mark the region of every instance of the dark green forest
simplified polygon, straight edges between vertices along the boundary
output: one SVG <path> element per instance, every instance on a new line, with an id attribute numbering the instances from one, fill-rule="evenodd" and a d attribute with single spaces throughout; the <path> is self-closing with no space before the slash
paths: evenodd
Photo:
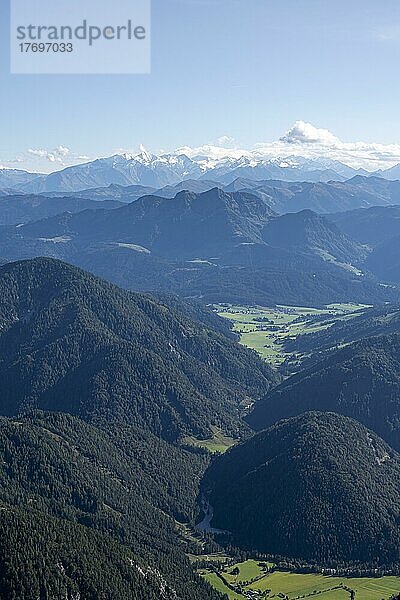
<path id="1" fill-rule="evenodd" d="M 232 554 L 257 552 L 280 557 L 281 564 L 351 565 L 357 569 L 399 569 L 400 469 L 398 430 L 397 388 L 400 348 L 395 307 L 378 308 L 354 318 L 354 336 L 358 330 L 361 339 L 338 350 L 322 344 L 323 334 L 314 334 L 314 364 L 285 380 L 254 352 L 242 346 L 226 321 L 197 300 L 166 294 L 148 295 L 126 291 L 70 265 L 47 257 L 3 265 L 0 269 L 0 509 L 0 597 L 13 600 L 112 599 L 215 600 L 221 596 L 194 572 L 186 554 L 226 548 Z M 203 537 L 202 542 L 182 533 L 187 527 L 192 533 L 202 516 L 203 498 L 209 499 L 214 513 L 211 525 L 232 533 L 224 538 Z M 211 440 L 217 430 L 237 444 L 223 456 L 214 456 L 192 443 Z M 364 339 L 362 332 L 382 331 L 385 335 Z M 353 322 L 342 325 L 349 337 Z M 336 344 L 338 333 L 332 328 L 331 338 Z M 251 430 L 273 426 L 255 435 Z"/>
<path id="2" fill-rule="evenodd" d="M 289 556 L 332 566 L 339 561 L 391 566 L 400 560 L 399 538 L 400 534 L 400 456 L 376 435 L 354 420 L 332 413 L 315 413 L 311 412 L 279 423 L 238 445 L 216 460 L 209 469 L 204 484 L 214 510 L 213 526 L 232 532 L 236 543 L 243 547 L 282 556 Z"/>
<path id="3" fill-rule="evenodd" d="M 310 367 L 287 379 L 257 404 L 247 418 L 250 425 L 255 429 L 259 430 L 271 425 L 280 419 L 300 414 L 309 410 L 333 411 L 356 419 L 377 433 L 399 452 L 400 445 L 400 334 L 367 338 L 348 345 L 329 355 Z"/>
<path id="4" fill-rule="evenodd" d="M 0 341 L 1 412 L 10 417 L 1 419 L 0 515 L 3 531 L 0 561 L 0 588 L 5 598 L 49 599 L 81 596 L 85 598 L 215 598 L 219 595 L 194 574 L 185 554 L 191 547 L 181 536 L 178 524 L 194 522 L 198 511 L 196 500 L 202 475 L 210 459 L 207 452 L 179 444 L 184 435 L 211 437 L 211 427 L 219 426 L 234 436 L 250 431 L 241 419 L 246 404 L 264 394 L 279 377 L 251 351 L 242 348 L 218 318 L 199 306 L 171 298 L 171 303 L 124 291 L 68 265 L 47 258 L 4 266 L 0 272 L 0 315 L 2 326 Z M 215 322 L 220 331 L 208 327 Z"/>
<path id="5" fill-rule="evenodd" d="M 184 553 L 187 549 L 178 532 L 175 521 L 186 522 L 194 518 L 196 490 L 207 462 L 206 456 L 172 447 L 158 438 L 131 427 L 97 428 L 69 415 L 39 412 L 23 418 L 0 420 L 1 460 L 0 474 L 1 552 L 0 586 L 5 598 L 26 599 L 74 598 L 78 592 L 85 598 L 175 598 L 185 598 L 186 590 L 190 598 L 216 598 L 215 594 L 194 575 Z"/>
<path id="6" fill-rule="evenodd" d="M 236 435 L 245 428 L 241 419 L 244 404 L 263 395 L 278 378 L 271 368 L 259 360 L 256 354 L 223 335 L 146 296 L 123 291 L 78 269 L 50 259 L 38 259 L 4 266 L 0 272 L 0 315 L 3 325 L 0 340 L 1 414 L 12 415 L 35 408 L 68 412 L 93 421 L 110 420 L 138 425 L 168 440 L 175 441 L 187 434 L 209 438 L 211 425 L 224 428 L 228 434 Z"/>

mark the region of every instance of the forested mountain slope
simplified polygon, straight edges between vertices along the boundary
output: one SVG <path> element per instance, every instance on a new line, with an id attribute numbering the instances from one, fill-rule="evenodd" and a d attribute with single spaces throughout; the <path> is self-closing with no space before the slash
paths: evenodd
<path id="1" fill-rule="evenodd" d="M 338 350 L 321 361 L 291 377 L 276 388 L 261 401 L 257 403 L 248 418 L 250 425 L 259 430 L 271 425 L 280 419 L 297 415 L 310 410 L 331 411 L 354 418 L 373 430 L 397 450 L 400 450 L 400 334 L 376 337 L 361 340 Z"/>
<path id="2" fill-rule="evenodd" d="M 174 448 L 151 435 L 129 426 L 99 429 L 69 415 L 36 413 L 16 420 L 0 418 L 0 595 L 8 600 L 35 600 L 39 597 L 96 600 L 100 598 L 134 598 L 138 600 L 214 600 L 219 596 L 194 575 L 184 554 L 185 546 L 179 535 L 173 518 L 185 521 L 193 517 L 195 495 L 201 473 L 205 465 L 205 457 Z M 192 483 L 189 491 L 187 481 Z"/>
<path id="3" fill-rule="evenodd" d="M 288 339 L 283 343 L 286 351 L 296 353 L 310 354 L 309 361 L 314 362 L 326 351 L 332 351 L 343 345 L 366 338 L 377 336 L 388 335 L 395 333 L 400 333 L 400 309 L 398 305 L 384 305 L 360 310 L 356 316 L 349 320 L 340 320 L 332 324 L 327 328 L 311 333 L 300 335 L 294 339 Z"/>
<path id="4" fill-rule="evenodd" d="M 219 596 L 194 574 L 185 556 L 192 542 L 182 536 L 182 524 L 193 522 L 197 511 L 196 499 L 209 456 L 205 451 L 187 446 L 186 436 L 210 438 L 216 428 L 234 436 L 249 433 L 242 419 L 246 407 L 278 381 L 278 375 L 255 354 L 239 345 L 206 308 L 168 296 L 161 299 L 127 292 L 69 265 L 50 259 L 37 259 L 4 265 L 0 270 L 0 410 L 5 416 L 0 421 L 0 526 L 3 536 L 0 547 L 0 593 L 16 600 L 35 600 L 44 595 L 60 594 L 67 598 L 131 597 L 140 600 L 214 600 Z M 209 327 L 214 322 L 221 327 L 219 332 Z M 37 412 L 37 408 L 59 412 Z"/>
<path id="5" fill-rule="evenodd" d="M 304 210 L 297 213 L 289 213 L 272 220 L 263 228 L 262 239 L 272 246 L 320 255 L 330 256 L 335 260 L 345 263 L 358 264 L 366 257 L 367 252 L 362 246 L 343 233 L 332 223 L 328 219 L 309 210 Z"/>
<path id="6" fill-rule="evenodd" d="M 375 206 L 365 209 L 356 209 L 329 215 L 326 215 L 328 219 L 337 226 L 340 230 L 359 242 L 373 247 L 392 238 L 400 235 L 400 206 Z"/>
<path id="7" fill-rule="evenodd" d="M 49 259 L 38 259 L 5 265 L 0 270 L 0 317 L 2 326 L 0 336 L 0 413 L 14 415 L 33 408 L 69 412 L 93 421 L 111 420 L 138 425 L 166 439 L 177 440 L 186 434 L 209 437 L 211 424 L 235 436 L 243 426 L 240 417 L 244 406 L 266 392 L 277 376 L 268 365 L 260 361 L 256 354 L 206 326 L 192 320 L 146 296 L 127 292 L 71 266 Z"/>
<path id="8" fill-rule="evenodd" d="M 323 564 L 351 561 L 377 566 L 399 561 L 400 509 L 400 456 L 377 436 L 356 421 L 331 413 L 308 413 L 277 424 L 230 450 L 211 466 L 206 480 L 211 489 L 210 502 L 214 509 L 213 526 L 233 532 L 235 542 L 244 547 L 283 556 L 303 559 Z"/>

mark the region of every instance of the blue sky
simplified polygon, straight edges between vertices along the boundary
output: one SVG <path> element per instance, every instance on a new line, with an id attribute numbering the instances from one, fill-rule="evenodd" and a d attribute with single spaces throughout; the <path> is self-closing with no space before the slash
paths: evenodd
<path id="1" fill-rule="evenodd" d="M 21 156 L 20 168 L 33 165 L 33 157 L 26 154 L 29 149 L 52 149 L 60 146 L 70 149 L 70 157 L 81 155 L 90 157 L 106 155 L 120 149 L 137 149 L 141 143 L 152 151 L 171 150 L 184 145 L 197 146 L 213 142 L 221 136 L 231 136 L 240 147 L 251 148 L 255 143 L 277 140 L 299 119 L 328 130 L 344 142 L 362 142 L 400 145 L 400 2 L 396 0 L 180 0 L 153 0 L 152 45 L 152 75 L 125 76 L 9 75 L 7 0 L 1 0 L 0 112 L 1 126 L 0 163 L 10 165 L 14 157 Z"/>

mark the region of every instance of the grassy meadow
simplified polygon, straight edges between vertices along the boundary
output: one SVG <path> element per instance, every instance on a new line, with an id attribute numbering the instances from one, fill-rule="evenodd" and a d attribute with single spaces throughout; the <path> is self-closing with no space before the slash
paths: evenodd
<path id="1" fill-rule="evenodd" d="M 238 441 L 228 436 L 227 436 L 216 427 L 212 427 L 213 437 L 209 439 L 203 440 L 190 436 L 186 436 L 182 441 L 183 443 L 188 445 L 202 448 L 208 450 L 212 454 L 221 454 L 225 452 Z"/>
<path id="2" fill-rule="evenodd" d="M 296 600 L 318 596 L 323 600 L 350 600 L 352 590 L 355 594 L 355 600 L 388 600 L 395 594 L 400 593 L 400 577 L 362 578 L 352 578 L 328 576 L 320 574 L 299 574 L 274 570 L 274 564 L 253 560 L 248 560 L 242 563 L 228 566 L 222 563 L 215 563 L 212 569 L 202 569 L 198 572 L 212 585 L 221 592 L 227 595 L 229 600 L 258 599 L 277 599 Z"/>
<path id="3" fill-rule="evenodd" d="M 316 332 L 328 328 L 334 323 L 340 320 L 347 320 L 355 317 L 359 311 L 369 307 L 358 304 L 334 304 L 321 308 L 284 306 L 267 307 L 253 306 L 255 307 L 227 305 L 223 304 L 214 307 L 218 314 L 232 322 L 234 331 L 238 333 L 242 344 L 258 352 L 261 357 L 278 368 L 288 358 L 294 359 L 299 358 L 285 351 L 284 342 L 288 339 L 294 339 L 301 335 Z"/>

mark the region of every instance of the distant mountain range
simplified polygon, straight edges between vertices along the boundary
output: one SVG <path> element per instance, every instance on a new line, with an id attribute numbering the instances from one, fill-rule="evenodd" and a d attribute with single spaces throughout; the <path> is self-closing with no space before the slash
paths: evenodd
<path id="1" fill-rule="evenodd" d="M 366 208 L 374 206 L 386 206 L 400 204 L 400 182 L 387 180 L 375 177 L 356 176 L 344 182 L 333 181 L 312 183 L 308 182 L 260 181 L 253 181 L 240 179 L 225 187 L 225 191 L 245 191 L 250 192 L 264 199 L 279 214 L 309 209 L 322 214 L 326 214 L 345 211 L 360 208 Z"/>
<path id="2" fill-rule="evenodd" d="M 41 194 L 47 197 L 62 197 L 73 195 L 74 198 L 89 199 L 96 201 L 110 200 L 119 202 L 130 203 L 145 195 L 154 195 L 167 198 L 174 198 L 180 191 L 190 191 L 198 194 L 217 187 L 227 192 L 246 192 L 257 196 L 270 206 L 275 212 L 282 214 L 308 209 L 322 214 L 326 214 L 376 206 L 387 206 L 400 204 L 400 182 L 374 177 L 357 176 L 345 182 L 332 181 L 324 183 L 298 182 L 288 182 L 280 180 L 255 180 L 243 178 L 238 178 L 226 185 L 222 183 L 205 179 L 200 180 L 189 179 L 157 189 L 153 187 L 138 185 L 125 186 L 117 184 L 71 192 L 46 192 Z M 4 195 L 10 195 L 10 190 Z"/>
<path id="3" fill-rule="evenodd" d="M 35 193 L 63 192 L 67 194 L 85 189 L 102 187 L 114 184 L 123 186 L 136 185 L 158 188 L 173 185 L 188 179 L 216 181 L 225 185 L 232 183 L 236 179 L 263 180 L 304 181 L 311 182 L 344 181 L 358 175 L 369 176 L 367 171 L 354 169 L 335 160 L 323 159 L 307 159 L 296 157 L 267 159 L 256 153 L 238 158 L 223 158 L 215 160 L 205 156 L 190 158 L 184 154 L 167 154 L 156 156 L 143 151 L 135 156 L 125 154 L 97 159 L 91 162 L 68 167 L 48 175 L 9 169 L 0 168 L 0 189 L 14 189 L 18 192 Z M 376 174 L 385 179 L 400 179 L 400 166 Z"/>
<path id="4" fill-rule="evenodd" d="M 46 183 L 61 178 L 66 187 L 70 175 L 78 177 L 79 185 L 104 184 L 118 173 L 118 183 L 65 193 L 57 191 L 11 194 L 9 187 L 0 200 L 0 257 L 2 261 L 48 256 L 65 260 L 101 275 L 124 287 L 135 290 L 173 293 L 200 298 L 210 302 L 221 301 L 268 304 L 276 302 L 323 304 L 330 301 L 396 302 L 400 299 L 394 286 L 400 285 L 400 182 L 359 174 L 346 181 L 314 182 L 298 182 L 236 178 L 226 185 L 209 178 L 211 171 L 221 179 L 222 165 L 211 165 L 200 157 L 196 164 L 203 174 L 187 169 L 189 159 L 170 155 L 159 160 L 143 152 L 135 157 L 119 156 L 76 167 L 45 177 Z M 159 172 L 161 168 L 167 173 L 173 168 L 178 182 L 156 189 L 157 178 L 147 185 L 138 184 L 126 185 L 129 179 L 142 178 L 141 173 Z M 10 176 L 15 175 L 23 187 L 25 175 L 18 171 L 7 172 Z M 300 160 L 297 166 L 308 170 L 316 164 Z"/>
<path id="5" fill-rule="evenodd" d="M 382 207 L 377 206 L 364 210 L 355 210 L 329 216 L 329 219 L 333 222 L 343 231 L 359 242 L 372 248 L 365 262 L 365 268 L 372 272 L 381 280 L 390 284 L 400 284 L 400 206 Z"/>
<path id="6" fill-rule="evenodd" d="M 65 197 L 64 195 L 54 198 L 48 198 L 44 196 L 27 194 L 21 195 L 10 195 L 0 196 L 0 225 L 17 225 L 61 214 L 65 212 L 75 213 L 90 209 L 94 210 L 100 207 L 99 203 L 94 200 L 76 197 Z M 101 207 L 105 209 L 110 209 L 122 206 L 123 204 L 113 199 L 104 199 Z"/>
<path id="7" fill-rule="evenodd" d="M 375 206 L 365 209 L 356 209 L 329 215 L 326 216 L 332 223 L 336 224 L 339 229 L 362 244 L 365 244 L 373 247 L 389 240 L 400 234 L 400 205 L 393 201 L 394 206 Z"/>
<path id="8" fill-rule="evenodd" d="M 31 173 L 21 170 L 14 169 L 0 168 L 0 189 L 6 193 L 10 190 L 14 188 L 18 189 L 21 188 L 21 190 L 27 184 L 42 175 L 35 173 Z"/>
<path id="9" fill-rule="evenodd" d="M 247 192 L 227 192 L 215 188 L 201 194 L 181 192 L 171 199 L 148 195 L 120 208 L 92 210 L 64 214 L 14 227 L 3 227 L 0 231 L 0 255 L 4 261 L 46 256 L 62 259 L 100 275 L 126 288 L 141 291 L 170 292 L 211 302 L 236 302 L 267 305 L 278 303 L 309 305 L 353 301 L 369 303 L 400 300 L 399 291 L 393 286 L 381 286 L 363 266 L 369 249 L 342 232 L 324 217 L 309 211 L 279 217 L 264 199 Z"/>

